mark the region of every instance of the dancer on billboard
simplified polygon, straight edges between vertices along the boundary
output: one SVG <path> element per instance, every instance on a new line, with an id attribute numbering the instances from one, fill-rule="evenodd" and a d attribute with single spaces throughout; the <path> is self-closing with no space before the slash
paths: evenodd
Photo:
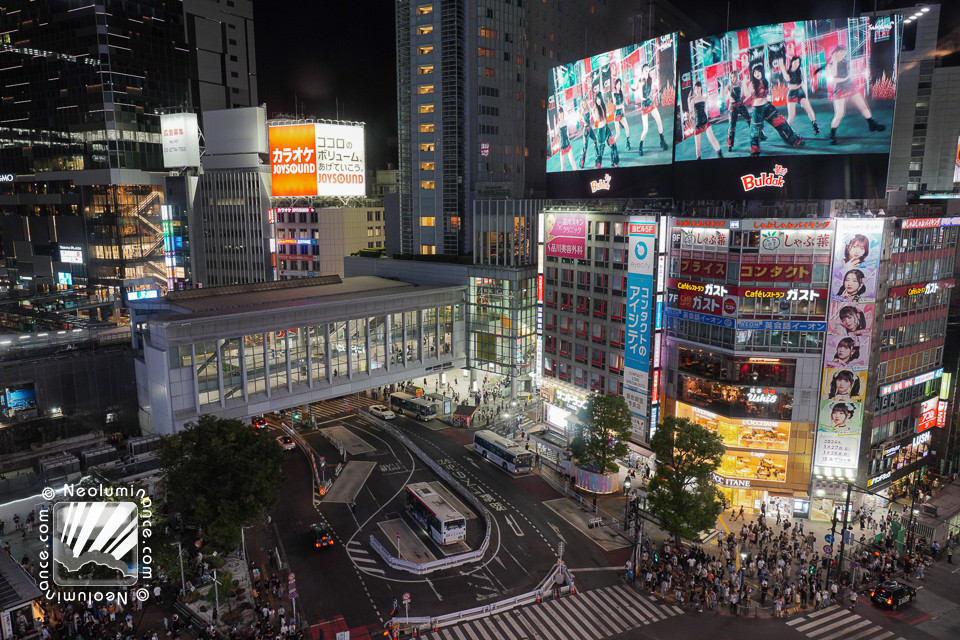
<path id="1" fill-rule="evenodd" d="M 629 125 L 624 115 L 625 109 L 625 100 L 622 85 L 622 79 L 618 77 L 614 84 L 613 96 L 615 105 L 615 111 L 614 120 L 616 127 L 616 138 L 619 139 L 621 122 L 624 129 L 626 137 L 626 147 L 629 151 L 631 147 L 630 140 L 630 132 Z"/>
<path id="2" fill-rule="evenodd" d="M 599 153 L 596 159 L 595 168 L 601 167 L 605 144 L 611 147 L 611 161 L 613 167 L 619 167 L 619 153 L 615 138 L 611 135 L 607 121 L 607 114 L 605 101 L 603 97 L 602 92 L 598 90 L 594 96 L 594 102 L 592 112 L 593 124 L 599 147 Z"/>
<path id="3" fill-rule="evenodd" d="M 556 128 L 552 135 L 559 135 L 560 141 L 560 149 L 559 153 L 560 165 L 560 171 L 564 171 L 564 158 L 566 157 L 572 171 L 576 169 L 572 154 L 572 148 L 569 137 L 568 130 L 568 123 L 565 112 L 562 106 L 558 108 L 558 114 L 556 120 Z"/>
<path id="4" fill-rule="evenodd" d="M 751 116 L 743 101 L 743 91 L 738 72 L 734 70 L 730 72 L 726 93 L 729 126 L 728 135 L 728 151 L 733 151 L 733 147 L 735 140 L 735 129 L 738 119 L 742 119 L 747 125 L 749 134 L 751 120 Z M 761 128 L 760 136 L 760 140 L 764 141 L 766 137 Z"/>
<path id="5" fill-rule="evenodd" d="M 792 126 L 796 113 L 796 107 L 798 103 L 804 110 L 811 122 L 814 135 L 820 135 L 821 131 L 816 120 L 815 113 L 803 87 L 804 82 L 801 67 L 801 60 L 799 56 L 793 56 L 785 68 L 780 58 L 773 61 L 774 67 L 778 68 L 788 87 L 788 99 L 787 108 L 788 112 L 787 123 Z"/>
<path id="6" fill-rule="evenodd" d="M 834 116 L 831 122 L 830 145 L 837 145 L 836 131 L 843 119 L 845 114 L 847 100 L 849 99 L 867 121 L 870 132 L 883 132 L 887 126 L 878 123 L 873 119 L 871 111 L 867 105 L 861 92 L 861 83 L 856 83 L 850 78 L 849 65 L 846 59 L 847 49 L 845 45 L 839 45 L 830 53 L 827 63 L 824 67 L 828 76 L 834 83 L 833 95 L 834 111 Z"/>
<path id="7" fill-rule="evenodd" d="M 579 164 L 582 169 L 584 167 L 589 143 L 592 140 L 595 153 L 595 158 L 600 158 L 600 151 L 596 135 L 593 129 L 592 124 L 591 109 L 588 101 L 585 98 L 581 103 L 581 108 L 580 115 L 584 130 L 583 141 L 584 141 Z"/>
<path id="8" fill-rule="evenodd" d="M 663 124 L 658 110 L 657 95 L 654 89 L 650 64 L 644 63 L 641 68 L 639 77 L 634 80 L 634 94 L 640 98 L 636 102 L 640 107 L 643 126 L 638 147 L 639 156 L 644 156 L 643 144 L 649 128 L 647 119 L 652 115 L 658 130 L 661 150 L 667 151 L 668 147 L 663 134 Z"/>
<path id="9" fill-rule="evenodd" d="M 706 99 L 701 82 L 697 81 L 688 99 L 688 110 L 694 114 L 694 119 L 695 131 L 694 135 L 696 152 L 696 158 L 701 160 L 701 134 L 705 133 L 708 140 L 715 151 L 718 158 L 724 158 L 718 141 L 712 130 L 712 126 L 706 113 Z"/>
<path id="10" fill-rule="evenodd" d="M 753 108 L 752 119 L 753 133 L 750 144 L 750 156 L 760 156 L 760 136 L 764 120 L 770 123 L 778 132 L 786 144 L 793 147 L 800 147 L 803 143 L 803 138 L 798 135 L 772 104 L 771 100 L 769 83 L 764 74 L 764 68 L 762 64 L 752 66 L 749 88 L 751 93 L 748 97 L 753 97 Z"/>

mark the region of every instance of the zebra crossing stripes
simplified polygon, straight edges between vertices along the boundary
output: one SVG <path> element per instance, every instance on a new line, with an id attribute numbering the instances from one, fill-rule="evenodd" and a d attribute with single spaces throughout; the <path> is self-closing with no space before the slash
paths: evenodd
<path id="1" fill-rule="evenodd" d="M 384 570 L 378 567 L 379 562 L 372 555 L 368 550 L 364 548 L 360 542 L 354 540 L 347 543 L 347 551 L 350 558 L 359 569 L 367 573 L 375 573 L 381 575 L 385 574 Z"/>
<path id="2" fill-rule="evenodd" d="M 812 640 L 905 640 L 901 637 L 891 638 L 895 635 L 893 631 L 885 630 L 880 626 L 843 607 L 835 605 L 792 620 L 785 623 Z"/>
<path id="3" fill-rule="evenodd" d="M 577 595 L 556 599 L 547 599 L 543 602 L 431 632 L 422 636 L 428 640 L 500 640 L 507 637 L 516 640 L 598 640 L 623 633 L 628 630 L 668 619 L 683 612 L 678 607 L 659 604 L 623 584 L 590 591 L 579 591 Z"/>

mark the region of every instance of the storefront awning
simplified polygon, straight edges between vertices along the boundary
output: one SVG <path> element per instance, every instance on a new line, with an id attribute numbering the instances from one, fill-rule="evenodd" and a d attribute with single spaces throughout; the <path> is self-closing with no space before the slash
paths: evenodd
<path id="1" fill-rule="evenodd" d="M 643 445 L 638 444 L 631 441 L 626 442 L 628 449 L 633 453 L 645 458 L 650 458 L 654 456 L 654 453 L 650 449 Z"/>

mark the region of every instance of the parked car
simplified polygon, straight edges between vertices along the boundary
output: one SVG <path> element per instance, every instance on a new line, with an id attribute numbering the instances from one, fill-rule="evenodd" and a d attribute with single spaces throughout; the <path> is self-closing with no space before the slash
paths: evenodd
<path id="1" fill-rule="evenodd" d="M 285 450 L 292 450 L 296 448 L 296 444 L 293 439 L 293 438 L 287 435 L 281 435 L 276 438 L 279 445 Z"/>
<path id="2" fill-rule="evenodd" d="M 393 419 L 396 417 L 394 412 L 391 409 L 384 405 L 371 405 L 369 408 L 369 412 L 373 415 L 382 419 L 387 420 Z"/>
<path id="3" fill-rule="evenodd" d="M 871 591 L 871 601 L 875 604 L 882 607 L 888 607 L 895 610 L 901 605 L 906 604 L 915 600 L 917 595 L 917 589 L 911 586 L 892 580 L 888 580 L 881 583 Z"/>

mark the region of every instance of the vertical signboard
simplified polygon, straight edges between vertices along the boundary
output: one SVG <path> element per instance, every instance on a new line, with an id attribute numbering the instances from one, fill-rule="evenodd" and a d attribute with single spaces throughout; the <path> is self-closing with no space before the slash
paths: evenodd
<path id="1" fill-rule="evenodd" d="M 654 302 L 654 267 L 656 256 L 656 224 L 652 218 L 631 217 L 629 224 L 629 249 L 627 287 L 626 336 L 624 371 L 624 396 L 632 415 L 633 429 L 642 436 L 650 414 L 650 391 L 651 330 L 654 316 L 652 309 Z"/>
<path id="2" fill-rule="evenodd" d="M 854 477 L 857 469 L 864 414 L 864 407 L 874 314 L 878 284 L 879 265 L 883 236 L 883 220 L 865 220 L 843 219 L 837 222 L 836 240 L 832 264 L 827 333 L 825 342 L 823 380 L 814 463 L 818 473 Z"/>
<path id="3" fill-rule="evenodd" d="M 185 167 L 200 167 L 199 134 L 197 117 L 196 113 L 161 114 L 162 155 L 164 168 Z"/>

